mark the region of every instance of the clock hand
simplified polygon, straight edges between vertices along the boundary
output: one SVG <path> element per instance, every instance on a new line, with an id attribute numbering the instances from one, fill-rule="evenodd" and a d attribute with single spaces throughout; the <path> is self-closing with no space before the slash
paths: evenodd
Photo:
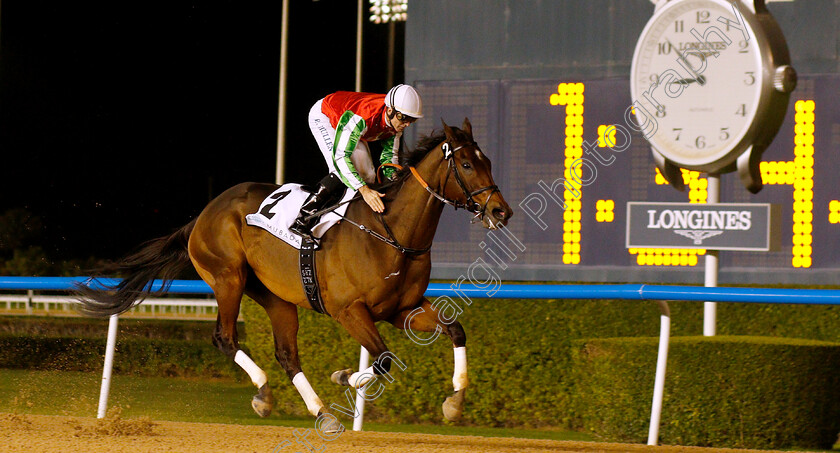
<path id="1" fill-rule="evenodd" d="M 680 52 L 676 46 L 674 46 L 666 37 L 666 42 L 672 47 L 677 54 L 678 58 L 684 63 L 684 68 L 688 70 L 695 76 L 694 80 L 698 82 L 701 86 L 705 84 L 707 80 L 703 76 L 699 74 L 694 70 L 692 65 L 688 62 L 684 55 Z M 686 80 L 685 78 L 681 80 Z"/>
<path id="2" fill-rule="evenodd" d="M 686 78 L 677 80 L 670 83 L 674 83 L 682 85 L 688 85 L 692 83 L 697 82 L 701 84 L 702 86 L 705 82 L 705 77 L 702 75 L 700 75 L 699 78 Z"/>

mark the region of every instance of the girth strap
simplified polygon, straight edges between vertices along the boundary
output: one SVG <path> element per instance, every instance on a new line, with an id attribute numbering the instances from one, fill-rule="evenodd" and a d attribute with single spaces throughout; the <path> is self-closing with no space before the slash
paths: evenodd
<path id="1" fill-rule="evenodd" d="M 299 258 L 301 279 L 306 296 L 312 307 L 318 313 L 329 315 L 321 298 L 317 277 L 315 265 L 315 242 L 309 238 L 303 238 L 301 242 L 300 253 L 300 260 Z"/>

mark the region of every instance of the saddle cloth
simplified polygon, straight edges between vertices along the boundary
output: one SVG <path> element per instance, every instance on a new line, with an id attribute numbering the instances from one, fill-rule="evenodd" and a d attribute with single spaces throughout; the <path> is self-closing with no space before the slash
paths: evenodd
<path id="1" fill-rule="evenodd" d="M 302 189 L 300 184 L 289 183 L 283 185 L 267 197 L 261 204 L 256 213 L 246 215 L 246 224 L 265 229 L 275 236 L 297 249 L 301 249 L 301 236 L 288 230 L 296 218 L 302 205 L 310 193 Z M 341 220 L 339 214 L 343 216 L 349 203 L 344 203 L 333 211 L 323 214 L 317 224 L 312 231 L 314 237 L 319 238 L 332 226 Z M 353 197 L 356 191 L 346 190 L 341 200 L 343 203 Z"/>

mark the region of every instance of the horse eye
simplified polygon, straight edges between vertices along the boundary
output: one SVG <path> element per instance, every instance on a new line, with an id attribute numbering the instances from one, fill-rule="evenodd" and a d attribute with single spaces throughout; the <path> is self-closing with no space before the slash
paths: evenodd
<path id="1" fill-rule="evenodd" d="M 471 164 L 468 162 L 465 161 L 461 164 L 464 169 L 469 169 L 471 168 Z"/>

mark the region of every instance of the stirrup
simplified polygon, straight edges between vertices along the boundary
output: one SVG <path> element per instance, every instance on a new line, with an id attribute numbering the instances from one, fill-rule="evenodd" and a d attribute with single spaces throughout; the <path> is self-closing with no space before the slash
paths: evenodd
<path id="1" fill-rule="evenodd" d="M 312 234 L 312 227 L 307 225 L 302 221 L 296 219 L 293 223 L 289 228 L 290 231 L 299 235 L 305 239 L 307 238 L 311 240 L 316 241 Z"/>

